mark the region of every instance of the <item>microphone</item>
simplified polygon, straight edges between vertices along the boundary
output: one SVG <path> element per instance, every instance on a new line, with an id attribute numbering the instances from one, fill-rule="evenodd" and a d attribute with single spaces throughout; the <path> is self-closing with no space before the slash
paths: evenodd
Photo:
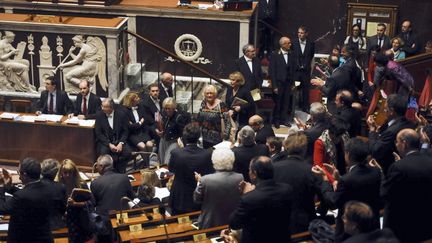
<path id="1" fill-rule="evenodd" d="M 166 221 L 166 214 L 165 216 L 166 210 L 165 205 L 161 202 L 159 205 L 159 211 L 162 217 L 162 221 L 164 228 L 166 240 L 166 242 L 170 243 L 169 235 L 167 230 Z"/>
<path id="2" fill-rule="evenodd" d="M 120 225 L 124 223 L 123 214 L 123 201 L 129 201 L 127 202 L 131 201 L 131 199 L 125 196 L 121 198 L 120 201 L 120 216 L 118 220 L 118 224 Z"/>

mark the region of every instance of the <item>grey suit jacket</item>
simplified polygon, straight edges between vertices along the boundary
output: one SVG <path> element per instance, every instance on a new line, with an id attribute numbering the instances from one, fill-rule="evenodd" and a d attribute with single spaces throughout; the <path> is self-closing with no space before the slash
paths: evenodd
<path id="1" fill-rule="evenodd" d="M 235 209 L 240 200 L 241 195 L 238 187 L 243 178 L 242 174 L 234 172 L 221 171 L 213 174 L 206 175 L 201 178 L 201 182 L 197 186 L 193 195 L 195 203 L 201 203 L 201 214 L 198 220 L 200 229 L 203 229 L 228 224 L 230 215 Z"/>

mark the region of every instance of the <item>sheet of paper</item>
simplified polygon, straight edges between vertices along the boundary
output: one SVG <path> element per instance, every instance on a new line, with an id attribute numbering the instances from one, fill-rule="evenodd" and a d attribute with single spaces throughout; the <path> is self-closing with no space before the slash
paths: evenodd
<path id="1" fill-rule="evenodd" d="M 162 188 L 155 187 L 155 198 L 159 198 L 161 200 L 164 198 L 169 196 L 170 194 L 170 192 L 166 187 Z"/>
<path id="2" fill-rule="evenodd" d="M 71 124 L 78 125 L 80 120 L 79 121 L 78 117 L 74 117 L 76 116 L 69 118 L 64 122 L 67 124 Z"/>
<path id="3" fill-rule="evenodd" d="M 18 117 L 22 119 L 17 119 L 24 122 L 29 122 L 34 123 L 37 116 L 26 115 L 24 116 Z"/>
<path id="4" fill-rule="evenodd" d="M 79 120 L 79 126 L 86 127 L 94 127 L 95 123 L 95 120 Z"/>
<path id="5" fill-rule="evenodd" d="M 0 231 L 7 231 L 8 229 L 8 224 L 0 224 Z"/>
<path id="6" fill-rule="evenodd" d="M 15 113 L 3 112 L 0 116 L 0 118 L 5 119 L 15 119 L 20 116 L 19 114 Z"/>
<path id="7" fill-rule="evenodd" d="M 60 122 L 63 116 L 62 115 L 48 114 L 43 114 L 39 116 L 39 117 L 43 119 L 44 117 L 47 121 L 56 122 Z"/>

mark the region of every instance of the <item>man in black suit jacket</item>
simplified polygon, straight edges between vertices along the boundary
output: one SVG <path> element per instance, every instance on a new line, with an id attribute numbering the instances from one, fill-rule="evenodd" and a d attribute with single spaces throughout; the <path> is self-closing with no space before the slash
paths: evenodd
<path id="1" fill-rule="evenodd" d="M 388 168 L 394 163 L 395 159 L 392 152 L 396 152 L 395 141 L 397 133 L 403 129 L 408 128 L 414 128 L 415 124 L 407 120 L 405 117 L 407 106 L 407 101 L 405 97 L 398 96 L 396 93 L 388 96 L 385 110 L 387 111 L 388 121 L 379 130 L 372 115 L 367 118 L 367 124 L 369 128 L 369 145 L 371 154 L 381 166 L 386 174 Z"/>
<path id="2" fill-rule="evenodd" d="M 97 143 L 97 150 L 99 155 L 109 154 L 113 156 L 115 162 L 114 167 L 119 173 L 125 173 L 127 162 L 131 155 L 131 151 L 127 143 L 129 133 L 128 128 L 128 119 L 125 113 L 120 109 L 115 107 L 114 101 L 110 98 L 107 98 L 102 101 L 102 111 L 96 115 L 95 132 Z"/>
<path id="3" fill-rule="evenodd" d="M 172 85 L 174 81 L 173 77 L 171 73 L 166 72 L 161 75 L 161 79 L 159 83 L 159 90 L 160 92 L 159 96 L 161 104 L 167 97 L 174 97 L 174 93 L 173 90 Z"/>
<path id="4" fill-rule="evenodd" d="M 276 26 L 278 11 L 278 0 L 258 0 L 258 26 L 259 44 L 258 48 L 259 50 L 258 57 L 261 59 L 267 57 L 275 47 L 274 45 L 275 39 L 275 35 L 274 31 L 262 22 L 262 21 L 273 26 Z"/>
<path id="5" fill-rule="evenodd" d="M 385 201 L 384 220 L 384 227 L 391 228 L 402 243 L 409 242 L 420 242 L 432 240 L 432 233 L 429 222 L 432 217 L 432 210 L 429 209 L 432 204 L 432 193 L 430 193 L 432 186 L 432 158 L 426 154 L 419 152 L 420 140 L 418 135 L 413 129 L 403 129 L 397 134 L 396 145 L 398 151 L 402 159 L 391 165 L 388 171 L 385 182 L 383 185 L 382 194 Z"/>
<path id="6" fill-rule="evenodd" d="M 311 164 L 313 164 L 314 143 L 329 126 L 330 122 L 328 118 L 328 114 L 326 108 L 321 102 L 315 102 L 310 105 L 310 116 L 311 116 L 310 120 L 312 124 L 310 127 L 307 127 L 302 121 L 296 120 L 297 125 L 299 129 L 303 130 L 307 138 L 307 151 L 305 157 L 307 161 Z"/>
<path id="7" fill-rule="evenodd" d="M 252 158 L 259 156 L 269 156 L 268 148 L 263 144 L 255 144 L 255 133 L 253 129 L 249 126 L 244 126 L 238 133 L 237 137 L 239 145 L 240 146 L 231 148 L 235 155 L 235 159 L 233 167 L 233 171 L 242 174 L 245 181 L 250 181 L 249 175 L 248 170 L 249 172 L 249 164 Z"/>
<path id="8" fill-rule="evenodd" d="M 101 101 L 99 97 L 94 94 L 90 92 L 90 88 L 89 84 L 87 80 L 82 80 L 79 85 L 80 92 L 77 96 L 75 101 L 74 112 L 74 113 L 70 115 L 78 116 L 78 119 L 95 119 L 96 117 L 97 111 L 98 113 L 101 109 Z"/>
<path id="9" fill-rule="evenodd" d="M 359 138 L 352 138 L 345 146 L 345 159 L 347 159 L 349 168 L 346 174 L 337 179 L 337 189 L 334 189 L 334 185 L 330 184 L 325 173 L 322 174 L 324 180 L 322 184 L 322 192 L 326 203 L 332 208 L 338 208 L 338 215 L 336 219 L 336 241 L 340 242 L 346 238 L 342 216 L 344 212 L 344 206 L 348 201 L 355 200 L 368 204 L 372 209 L 374 216 L 373 225 L 372 229 L 379 229 L 379 211 L 381 208 L 380 192 L 381 180 L 381 172 L 378 168 L 372 167 L 367 164 L 368 149 L 368 145 Z M 327 168 L 329 172 L 335 175 L 339 174 L 334 166 L 331 166 Z M 320 167 L 316 166 L 312 169 L 315 171 L 323 171 Z"/>
<path id="10" fill-rule="evenodd" d="M 370 52 L 373 47 L 378 45 L 381 49 L 382 50 L 387 50 L 391 48 L 391 44 L 389 36 L 388 37 L 385 33 L 386 29 L 386 25 L 383 23 L 379 23 L 377 26 L 377 34 L 372 36 L 367 39 L 367 52 L 370 56 Z"/>
<path id="11" fill-rule="evenodd" d="M 251 178 L 254 182 L 256 186 L 250 184 L 245 182 L 240 184 L 243 192 L 240 202 L 235 211 L 231 214 L 229 222 L 230 228 L 237 230 L 242 228 L 242 236 L 240 242 L 245 243 L 260 243 L 264 242 L 281 243 L 291 242 L 290 223 L 292 199 L 293 199 L 291 186 L 283 183 L 276 183 L 273 179 L 274 170 L 270 158 L 264 156 L 260 156 L 250 161 L 250 170 Z"/>
<path id="12" fill-rule="evenodd" d="M 7 238 L 7 242 L 13 243 L 30 242 L 54 242 L 52 237 L 49 218 L 53 209 L 53 203 L 52 192 L 47 184 L 40 181 L 40 175 L 41 169 L 40 164 L 37 160 L 30 158 L 26 158 L 21 161 L 18 169 L 21 181 L 26 187 L 13 193 L 13 197 L 6 199 L 5 194 L 5 186 L 11 186 L 12 180 L 5 172 L 0 177 L 0 214 L 10 214 L 9 228 Z"/>
<path id="13" fill-rule="evenodd" d="M 250 127 L 256 132 L 255 138 L 255 142 L 258 144 L 266 144 L 267 138 L 270 137 L 275 137 L 274 131 L 273 130 L 271 126 L 269 125 L 264 124 L 264 121 L 262 117 L 258 115 L 252 115 L 254 116 L 250 117 L 248 122 Z"/>
<path id="14" fill-rule="evenodd" d="M 312 173 L 311 169 L 312 167 L 304 158 L 307 147 L 307 138 L 303 133 L 299 132 L 287 137 L 284 142 L 284 147 L 287 154 L 287 158 L 274 164 L 274 181 L 281 183 L 285 183 L 291 186 L 293 190 L 292 197 L 292 209 L 290 229 L 292 233 L 295 233 L 307 231 L 310 221 L 316 218 L 315 203 L 315 196 L 320 193 L 320 182 L 318 177 Z"/>
<path id="15" fill-rule="evenodd" d="M 250 44 L 247 44 L 242 48 L 244 55 L 237 60 L 236 65 L 236 71 L 239 71 L 244 76 L 245 80 L 245 86 L 250 90 L 257 89 L 261 88 L 263 80 L 263 75 L 260 61 L 255 55 L 255 50 L 254 46 Z"/>
<path id="16" fill-rule="evenodd" d="M 407 20 L 404 20 L 401 27 L 401 33 L 397 36 L 399 37 L 404 41 L 404 45 L 402 45 L 401 49 L 406 52 L 406 57 L 412 56 L 417 54 L 421 48 L 418 38 L 418 36 L 412 30 L 412 26 L 411 21 Z"/>
<path id="17" fill-rule="evenodd" d="M 64 91 L 57 89 L 57 84 L 53 77 L 51 76 L 46 78 L 44 82 L 46 90 L 43 91 L 37 104 L 37 110 L 36 115 L 45 114 L 50 114 L 65 115 L 69 114 L 73 112 L 73 105 L 68 96 Z"/>
<path id="18" fill-rule="evenodd" d="M 199 126 L 193 124 L 189 124 L 184 128 L 183 135 L 186 145 L 184 148 L 177 148 L 172 151 L 169 163 L 169 170 L 175 175 L 169 199 L 169 204 L 172 210 L 172 215 L 175 215 L 200 210 L 200 205 L 194 203 L 193 198 L 193 193 L 196 187 L 196 182 L 194 173 L 197 173 L 203 176 L 214 172 L 213 166 L 211 160 L 211 151 L 202 149 L 197 146 L 197 143 L 201 133 Z"/>
<path id="19" fill-rule="evenodd" d="M 352 107 L 353 101 L 353 97 L 350 91 L 346 90 L 340 90 L 337 94 L 335 99 L 336 109 L 336 114 L 333 115 L 345 122 L 348 126 L 348 132 L 351 138 L 361 134 L 361 111 L 357 109 Z"/>
<path id="20" fill-rule="evenodd" d="M 269 74 L 272 82 L 273 94 L 273 98 L 275 102 L 275 106 L 273 110 L 273 123 L 277 129 L 280 124 L 290 124 L 289 115 L 291 111 L 292 106 L 291 97 L 293 82 L 293 72 L 295 65 L 295 61 L 291 52 L 291 40 L 287 37 L 282 37 L 279 41 L 280 49 L 272 53 L 270 59 L 269 70 Z"/>
<path id="21" fill-rule="evenodd" d="M 132 186 L 126 174 L 120 174 L 113 171 L 113 160 L 111 156 L 107 155 L 101 155 L 97 160 L 96 164 L 96 168 L 98 172 L 101 176 L 96 179 L 91 183 L 90 188 L 94 196 L 95 201 L 96 205 L 96 212 L 107 217 L 109 210 L 116 210 L 127 209 L 127 201 L 123 203 L 122 198 L 125 197 L 133 198 Z"/>
<path id="22" fill-rule="evenodd" d="M 159 98 L 160 92 L 158 83 L 153 83 L 148 86 L 148 94 L 143 94 L 142 96 L 142 100 L 141 102 L 144 109 L 144 112 L 148 114 L 149 119 L 148 124 L 152 124 L 149 129 L 150 129 L 150 135 L 156 142 L 156 144 L 159 144 L 160 137 L 156 134 L 155 113 L 161 113 L 162 104 L 160 99 Z M 157 149 L 157 146 L 153 147 Z"/>
<path id="23" fill-rule="evenodd" d="M 295 61 L 295 68 L 294 81 L 300 81 L 301 97 L 299 107 L 304 111 L 308 111 L 309 107 L 310 78 L 313 58 L 315 53 L 315 47 L 314 42 L 308 39 L 308 29 L 304 26 L 299 26 L 297 34 L 298 38 L 294 39 L 292 45 L 293 52 L 293 56 Z"/>

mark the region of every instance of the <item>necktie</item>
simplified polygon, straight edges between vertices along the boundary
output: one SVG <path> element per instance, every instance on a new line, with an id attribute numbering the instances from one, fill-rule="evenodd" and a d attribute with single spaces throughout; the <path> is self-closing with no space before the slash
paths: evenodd
<path id="1" fill-rule="evenodd" d="M 49 106 L 48 112 L 49 114 L 53 114 L 53 109 L 54 105 L 52 104 L 54 104 L 53 101 L 53 97 L 54 97 L 52 93 L 50 93 L 50 97 Z"/>
<path id="2" fill-rule="evenodd" d="M 87 103 L 86 105 L 87 101 L 86 103 L 86 97 L 83 97 L 83 106 L 82 111 L 84 115 L 87 115 Z"/>
<path id="3" fill-rule="evenodd" d="M 379 38 L 378 44 L 381 48 L 382 46 L 382 38 Z"/>

